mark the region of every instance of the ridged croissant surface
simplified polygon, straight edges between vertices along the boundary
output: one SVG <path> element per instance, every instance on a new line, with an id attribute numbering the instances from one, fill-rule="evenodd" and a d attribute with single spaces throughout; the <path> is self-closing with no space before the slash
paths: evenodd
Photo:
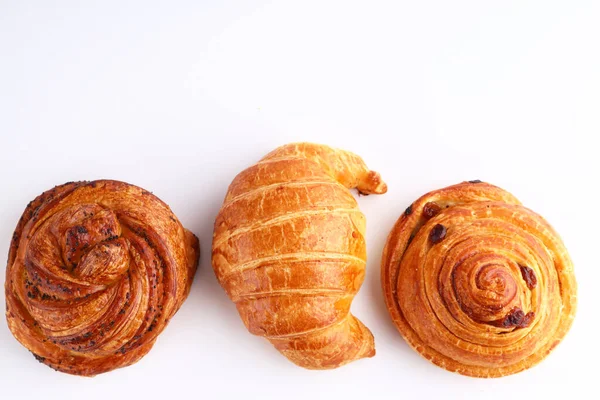
<path id="1" fill-rule="evenodd" d="M 231 184 L 215 223 L 212 258 L 213 268 L 220 283 L 234 302 L 245 325 L 251 333 L 267 338 L 282 354 L 298 365 L 312 369 L 335 368 L 354 360 L 375 355 L 372 333 L 349 312 L 351 303 L 364 279 L 366 258 L 365 235 L 365 218 L 348 188 L 357 188 L 361 194 L 385 193 L 386 187 L 378 173 L 368 170 L 361 158 L 348 152 L 314 144 L 301 143 L 286 145 L 275 150 L 259 162 L 239 174 Z"/>
<path id="2" fill-rule="evenodd" d="M 199 257 L 199 242 L 192 233 L 184 229 L 167 205 L 149 192 L 125 183 L 105 180 L 101 181 L 68 183 L 45 192 L 28 205 L 15 230 L 9 253 L 5 287 L 8 325 L 14 336 L 41 362 L 57 370 L 71 374 L 91 376 L 132 364 L 145 355 L 188 295 Z"/>
<path id="3" fill-rule="evenodd" d="M 559 344 L 571 326 L 576 306 L 576 283 L 570 258 L 559 236 L 543 218 L 521 205 L 515 197 L 500 188 L 478 181 L 470 181 L 431 192 L 418 199 L 402 215 L 389 235 L 382 259 L 382 281 L 387 307 L 400 332 L 412 347 L 430 361 L 448 370 L 475 377 L 498 377 L 519 372 L 540 362 Z"/>

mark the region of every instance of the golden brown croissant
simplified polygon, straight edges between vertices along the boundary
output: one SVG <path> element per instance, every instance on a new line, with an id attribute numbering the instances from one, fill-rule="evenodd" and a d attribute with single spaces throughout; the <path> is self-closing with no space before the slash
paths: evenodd
<path id="1" fill-rule="evenodd" d="M 576 309 L 576 285 L 571 260 L 559 236 L 543 218 L 521 205 L 515 197 L 500 188 L 478 181 L 470 181 L 428 193 L 409 206 L 391 231 L 382 257 L 382 282 L 387 306 L 394 322 L 410 346 L 437 365 L 451 371 L 475 377 L 498 377 L 519 372 L 538 363 L 554 349 L 570 328 Z"/>
<path id="2" fill-rule="evenodd" d="M 216 220 L 213 241 L 212 264 L 219 282 L 236 305 L 243 322 L 251 333 L 267 338 L 282 354 L 298 365 L 312 369 L 334 368 L 360 358 L 373 356 L 375 352 L 372 333 L 349 312 L 351 303 L 364 279 L 366 257 L 365 238 L 365 220 L 348 188 L 357 188 L 362 194 L 385 193 L 387 189 L 377 172 L 369 171 L 361 158 L 351 153 L 316 144 L 301 143 L 287 145 L 274 150 L 259 162 L 239 174 L 231 184 Z"/>
<path id="3" fill-rule="evenodd" d="M 41 362 L 57 370 L 71 374 L 91 376 L 129 365 L 137 361 L 150 350 L 156 339 L 188 295 L 199 257 L 198 239 L 183 227 L 167 205 L 149 192 L 126 183 L 104 180 L 100 181 L 68 183 L 45 192 L 28 205 L 16 228 L 10 248 L 5 285 L 8 325 L 14 336 Z"/>

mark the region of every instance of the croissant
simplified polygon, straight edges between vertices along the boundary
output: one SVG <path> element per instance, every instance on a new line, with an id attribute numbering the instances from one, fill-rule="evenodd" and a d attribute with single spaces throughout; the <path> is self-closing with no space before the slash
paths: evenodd
<path id="1" fill-rule="evenodd" d="M 571 326 L 576 310 L 576 283 L 570 258 L 559 236 L 543 218 L 525 207 L 511 194 L 497 187 L 478 181 L 469 181 L 425 194 L 406 209 L 392 229 L 383 252 L 381 278 L 387 307 L 396 326 L 409 345 L 431 362 L 447 370 L 474 377 L 501 377 L 527 369 L 544 359 L 561 341 Z"/>
<path id="2" fill-rule="evenodd" d="M 365 218 L 348 188 L 356 188 L 362 194 L 385 193 L 387 188 L 378 173 L 368 170 L 362 159 L 355 154 L 321 145 L 301 143 L 282 146 L 239 174 L 232 182 L 215 222 L 212 252 L 212 265 L 218 280 L 236 306 L 245 325 L 251 333 L 267 338 L 279 352 L 298 365 L 310 369 L 330 369 L 375 354 L 373 337 L 370 331 L 349 312 L 351 302 L 364 280 L 366 259 L 365 234 Z"/>
<path id="3" fill-rule="evenodd" d="M 167 205 L 149 192 L 126 183 L 107 180 L 67 183 L 45 192 L 29 203 L 15 230 L 10 247 L 5 286 L 7 323 L 15 338 L 32 353 L 37 360 L 56 370 L 76 375 L 91 376 L 129 365 L 139 360 L 151 349 L 156 339 L 187 297 L 198 262 L 199 240 L 190 232 L 184 229 Z"/>

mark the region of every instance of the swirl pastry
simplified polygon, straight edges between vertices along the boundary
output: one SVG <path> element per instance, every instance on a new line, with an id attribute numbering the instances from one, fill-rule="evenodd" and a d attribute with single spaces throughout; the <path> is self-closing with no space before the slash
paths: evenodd
<path id="1" fill-rule="evenodd" d="M 59 371 L 77 375 L 91 376 L 129 365 L 137 361 L 150 350 L 156 339 L 188 295 L 199 257 L 198 239 L 183 227 L 166 204 L 146 190 L 121 182 L 103 180 L 101 181 L 68 183 L 45 192 L 28 205 L 15 230 L 9 253 L 5 287 L 8 325 L 16 339 L 32 352 L 37 360 Z"/>
<path id="2" fill-rule="evenodd" d="M 382 283 L 387 306 L 395 324 L 410 346 L 431 362 L 448 370 L 475 377 L 498 377 L 519 372 L 540 362 L 556 347 L 570 328 L 576 309 L 576 285 L 571 260 L 559 236 L 543 218 L 521 205 L 515 197 L 500 188 L 478 181 L 470 181 L 428 193 L 409 206 L 391 231 L 382 257 Z"/>
<path id="3" fill-rule="evenodd" d="M 267 338 L 280 352 L 297 365 L 311 369 L 331 369 L 364 357 L 372 357 L 375 353 L 372 333 L 348 310 L 364 279 L 366 255 L 365 238 L 365 218 L 348 188 L 357 188 L 362 194 L 385 193 L 387 189 L 377 172 L 369 171 L 361 158 L 351 153 L 316 144 L 300 143 L 280 147 L 238 175 L 231 184 L 215 223 L 212 256 L 213 269 L 220 283 L 234 303 L 249 332 Z"/>

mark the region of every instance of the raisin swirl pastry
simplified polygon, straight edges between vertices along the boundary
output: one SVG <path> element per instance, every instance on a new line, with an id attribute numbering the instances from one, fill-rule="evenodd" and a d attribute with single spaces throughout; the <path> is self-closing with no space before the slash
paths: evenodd
<path id="1" fill-rule="evenodd" d="M 16 339 L 34 354 L 37 360 L 59 371 L 77 375 L 91 376 L 129 365 L 137 361 L 150 350 L 156 339 L 188 295 L 199 257 L 199 244 L 197 238 L 183 227 L 166 204 L 146 190 L 121 182 L 103 180 L 99 181 L 68 183 L 45 192 L 28 205 L 15 230 L 9 253 L 5 287 L 8 325 Z"/>
<path id="2" fill-rule="evenodd" d="M 382 283 L 387 307 L 395 324 L 410 346 L 431 362 L 450 371 L 476 377 L 498 377 L 519 372 L 536 364 L 546 357 L 563 338 L 571 326 L 576 307 L 576 285 L 571 260 L 559 236 L 543 218 L 523 206 L 509 193 L 497 187 L 478 181 L 471 181 L 430 192 L 409 206 L 390 232 L 382 259 Z"/>
<path id="3" fill-rule="evenodd" d="M 350 313 L 350 306 L 364 279 L 366 256 L 365 236 L 366 222 L 348 188 L 356 188 L 364 194 L 386 192 L 387 188 L 378 173 L 368 170 L 362 159 L 354 154 L 317 144 L 299 143 L 280 147 L 238 175 L 231 184 L 216 220 L 213 239 L 212 262 L 215 273 L 220 283 L 234 303 L 249 332 L 267 338 L 279 352 L 298 365 L 310 369 L 330 369 L 375 354 L 373 337 L 370 331 Z"/>

